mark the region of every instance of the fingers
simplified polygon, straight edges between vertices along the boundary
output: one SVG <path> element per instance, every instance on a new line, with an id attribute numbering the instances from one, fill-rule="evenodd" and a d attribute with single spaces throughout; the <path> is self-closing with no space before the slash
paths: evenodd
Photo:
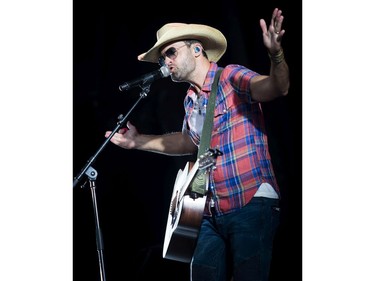
<path id="1" fill-rule="evenodd" d="M 127 133 L 126 132 L 130 129 L 126 128 L 123 128 L 119 129 L 118 133 L 121 134 Z"/>
<path id="2" fill-rule="evenodd" d="M 260 19 L 260 26 L 262 30 L 262 31 L 265 35 L 267 32 L 267 27 L 266 23 L 264 19 Z"/>
<path id="3" fill-rule="evenodd" d="M 127 127 L 130 129 L 135 129 L 135 126 L 130 123 L 132 122 L 128 121 L 127 123 Z"/>
<path id="4" fill-rule="evenodd" d="M 282 30 L 282 25 L 284 18 L 282 15 L 282 11 L 277 8 L 275 8 L 275 9 L 273 12 L 271 21 L 270 25 L 270 29 L 272 32 L 272 28 L 276 34 L 279 34 Z"/>
<path id="5" fill-rule="evenodd" d="M 282 29 L 283 19 L 284 21 L 284 16 L 282 15 L 282 11 L 277 8 L 275 8 L 272 14 L 271 20 L 269 25 L 268 28 L 264 19 L 260 19 L 260 25 L 263 33 L 265 34 L 267 33 L 271 35 L 275 35 L 277 37 L 280 33 L 284 34 L 286 32 Z"/>
<path id="6" fill-rule="evenodd" d="M 113 142 L 121 135 L 125 134 L 129 129 L 127 128 L 122 128 L 120 129 L 119 129 L 117 133 L 116 133 L 111 137 L 111 141 Z M 106 131 L 105 133 L 105 137 L 107 138 L 111 135 L 113 131 Z"/>
<path id="7" fill-rule="evenodd" d="M 275 8 L 272 14 L 272 15 L 270 23 L 270 29 L 275 27 L 275 22 L 277 14 L 278 9 L 276 8 Z"/>
<path id="8" fill-rule="evenodd" d="M 111 139 L 112 142 L 115 142 L 119 140 L 120 135 L 123 135 L 127 133 L 127 131 L 132 130 L 134 130 L 136 132 L 135 126 L 132 125 L 130 121 L 127 122 L 127 127 L 123 128 L 121 128 L 115 133 Z M 106 131 L 105 133 L 105 137 L 107 138 L 111 135 L 113 131 Z"/>

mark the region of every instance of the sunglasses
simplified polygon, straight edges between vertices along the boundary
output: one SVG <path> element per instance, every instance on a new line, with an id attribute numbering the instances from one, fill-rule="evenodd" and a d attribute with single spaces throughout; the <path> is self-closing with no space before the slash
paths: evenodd
<path id="1" fill-rule="evenodd" d="M 159 63 L 162 67 L 165 63 L 165 58 L 167 57 L 172 60 L 173 60 L 177 57 L 179 49 L 185 46 L 188 46 L 185 44 L 181 46 L 176 48 L 174 47 L 168 48 L 159 58 Z"/>

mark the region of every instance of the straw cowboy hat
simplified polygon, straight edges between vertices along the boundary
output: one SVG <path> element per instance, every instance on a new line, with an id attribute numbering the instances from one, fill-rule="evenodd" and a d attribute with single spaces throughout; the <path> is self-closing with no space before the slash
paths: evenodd
<path id="1" fill-rule="evenodd" d="M 188 40 L 194 39 L 200 41 L 210 61 L 217 62 L 225 52 L 227 47 L 227 41 L 223 34 L 218 30 L 207 25 L 179 23 L 167 23 L 156 32 L 157 41 L 151 49 L 144 53 L 138 56 L 138 60 L 143 61 L 158 63 L 158 58 L 161 56 L 160 49 L 167 44 L 175 41 Z"/>

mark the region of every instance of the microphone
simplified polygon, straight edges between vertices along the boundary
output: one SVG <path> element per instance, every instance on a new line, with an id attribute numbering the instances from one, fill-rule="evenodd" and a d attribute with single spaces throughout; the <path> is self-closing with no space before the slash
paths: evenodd
<path id="1" fill-rule="evenodd" d="M 131 80 L 133 81 L 126 82 L 119 86 L 120 91 L 128 90 L 136 86 L 141 86 L 150 84 L 156 80 L 166 77 L 170 75 L 170 72 L 167 66 L 162 66 L 160 69 L 144 75 L 137 79 Z"/>

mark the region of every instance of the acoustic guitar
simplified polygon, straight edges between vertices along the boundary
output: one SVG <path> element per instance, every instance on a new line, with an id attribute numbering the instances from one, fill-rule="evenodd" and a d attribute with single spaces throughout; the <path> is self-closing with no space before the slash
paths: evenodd
<path id="1" fill-rule="evenodd" d="M 192 162 L 187 162 L 185 166 L 184 170 L 179 170 L 176 177 L 170 205 L 163 247 L 163 258 L 188 263 L 191 261 L 195 247 L 196 242 L 199 232 L 207 197 L 209 171 L 213 169 L 216 162 L 217 156 L 223 154 L 218 150 L 209 149 L 206 153 L 199 157 L 192 166 Z M 203 183 L 205 186 L 205 191 L 203 195 L 192 191 L 191 185 L 198 174 L 203 177 Z"/>

